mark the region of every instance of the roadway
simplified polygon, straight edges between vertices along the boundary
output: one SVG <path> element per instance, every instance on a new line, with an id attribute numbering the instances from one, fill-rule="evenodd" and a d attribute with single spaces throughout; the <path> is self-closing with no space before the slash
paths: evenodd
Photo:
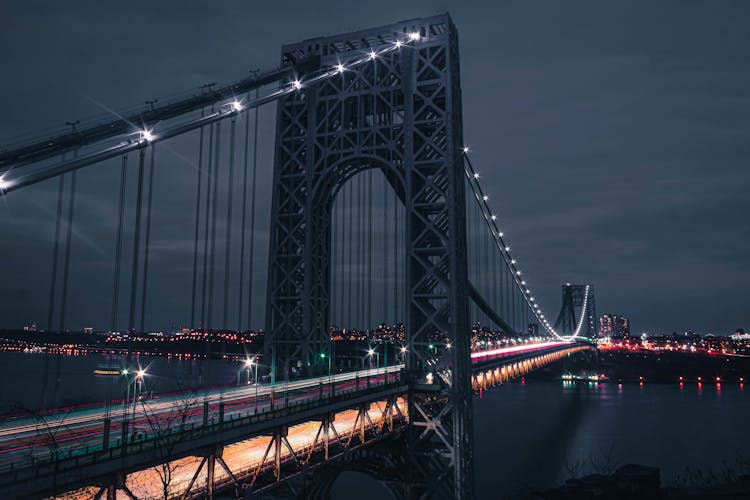
<path id="1" fill-rule="evenodd" d="M 131 422 L 128 436 L 132 441 L 134 432 L 137 439 L 163 432 L 177 420 L 184 426 L 200 426 L 205 421 L 210 423 L 219 421 L 222 403 L 224 420 L 260 413 L 291 404 L 314 400 L 329 395 L 332 387 L 334 395 L 365 388 L 370 384 L 376 385 L 397 376 L 405 365 L 394 365 L 386 367 L 338 374 L 290 382 L 205 389 L 200 391 L 156 395 L 147 399 L 131 400 L 127 405 L 119 404 L 109 409 L 111 424 L 109 442 L 114 447 L 122 437 L 122 422 L 125 416 Z M 104 420 L 109 412 L 103 404 L 93 407 L 55 411 L 43 417 L 38 416 L 10 418 L 0 422 L 0 470 L 22 467 L 32 460 L 44 459 L 69 450 L 91 451 L 101 449 L 104 439 Z M 513 357 L 566 344 L 566 342 L 549 341 L 471 352 L 472 364 L 482 364 L 506 357 Z"/>

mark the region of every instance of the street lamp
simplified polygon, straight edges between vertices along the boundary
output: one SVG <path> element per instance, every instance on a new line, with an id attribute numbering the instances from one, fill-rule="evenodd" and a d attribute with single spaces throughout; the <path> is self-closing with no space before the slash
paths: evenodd
<path id="1" fill-rule="evenodd" d="M 328 379 L 329 391 L 329 395 L 332 395 L 332 379 L 331 368 L 332 356 L 327 356 L 325 352 L 321 352 L 320 354 L 320 358 L 323 359 L 328 359 Z"/>
<path id="2" fill-rule="evenodd" d="M 135 431 L 135 419 L 137 396 L 138 392 L 142 392 L 142 388 L 143 380 L 146 374 L 146 370 L 140 367 L 136 372 L 134 382 L 134 384 L 137 384 L 137 387 L 134 387 L 133 394 L 133 408 L 132 413 L 133 431 Z"/>
<path id="3" fill-rule="evenodd" d="M 248 383 L 249 381 L 249 376 L 250 376 L 249 372 L 252 367 L 255 366 L 255 394 L 254 398 L 255 402 L 255 412 L 257 415 L 258 403 L 258 363 L 252 358 L 247 358 L 245 361 L 245 366 L 248 372 Z"/>

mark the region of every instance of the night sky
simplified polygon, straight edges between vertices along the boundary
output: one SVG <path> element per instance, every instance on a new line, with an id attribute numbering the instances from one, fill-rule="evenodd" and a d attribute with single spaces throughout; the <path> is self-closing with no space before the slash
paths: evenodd
<path id="1" fill-rule="evenodd" d="M 4 2 L 0 4 L 0 95 L 4 96 L 0 125 L 0 145 L 20 135 L 40 133 L 72 121 L 216 82 L 229 82 L 247 75 L 249 69 L 274 67 L 279 61 L 280 44 L 450 11 L 460 33 L 465 139 L 513 249 L 549 316 L 555 316 L 560 304 L 560 284 L 567 281 L 595 283 L 598 311 L 629 315 L 636 331 L 696 331 L 722 333 L 750 326 L 748 193 L 750 186 L 750 5 L 745 2 L 539 2 L 517 1 L 479 2 L 384 1 L 376 2 L 189 2 Z M 45 327 L 57 181 L 9 194 L 0 205 L 0 327 L 19 327 L 33 319 Z M 151 281 L 148 323 L 156 329 L 187 320 L 192 253 L 194 161 L 164 149 L 157 174 Z M 73 255 L 69 327 L 108 327 L 118 172 L 116 161 L 80 173 Z M 261 112 L 259 204 L 267 203 L 272 171 L 274 110 L 270 107 Z M 266 249 L 267 215 L 261 210 L 256 244 Z M 257 276 L 256 290 L 266 290 L 261 276 Z"/>

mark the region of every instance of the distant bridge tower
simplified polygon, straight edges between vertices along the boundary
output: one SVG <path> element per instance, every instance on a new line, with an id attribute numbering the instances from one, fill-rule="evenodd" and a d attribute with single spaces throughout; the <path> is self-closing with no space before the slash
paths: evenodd
<path id="1" fill-rule="evenodd" d="M 570 336 L 574 334 L 578 328 L 579 322 L 582 322 L 579 333 L 580 336 L 588 338 L 598 338 L 598 323 L 596 315 L 596 311 L 594 285 L 576 285 L 569 283 L 565 283 L 562 287 L 562 306 L 554 327 L 561 335 Z M 586 310 L 583 311 L 584 303 L 586 303 Z M 585 314 L 584 318 L 580 318 L 580 314 Z"/>
<path id="2" fill-rule="evenodd" d="M 407 441 L 417 491 L 408 492 L 408 497 L 469 498 L 473 497 L 472 420 L 467 264 L 461 97 L 457 30 L 448 14 L 340 35 L 313 39 L 282 47 L 283 61 L 297 63 L 302 80 L 306 70 L 332 66 L 401 40 L 410 40 L 409 45 L 377 57 L 372 63 L 347 71 L 318 85 L 303 86 L 279 101 L 271 220 L 266 339 L 266 352 L 276 378 L 289 378 L 291 367 L 300 366 L 311 371 L 324 360 L 317 354 L 328 350 L 331 298 L 331 212 L 336 193 L 349 178 L 366 169 L 379 169 L 404 205 L 405 220 L 407 369 L 412 387 L 409 408 L 411 427 Z M 443 333 L 450 343 L 446 349 L 435 349 L 433 334 Z"/>

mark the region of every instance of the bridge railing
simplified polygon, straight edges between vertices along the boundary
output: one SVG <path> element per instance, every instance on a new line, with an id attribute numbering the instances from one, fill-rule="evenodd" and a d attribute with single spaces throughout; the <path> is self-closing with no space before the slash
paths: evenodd
<path id="1" fill-rule="evenodd" d="M 305 400 L 288 402 L 281 408 L 265 408 L 256 413 L 250 410 L 243 416 L 237 413 L 222 421 L 211 420 L 205 425 L 192 422 L 173 429 L 168 429 L 161 433 L 148 434 L 123 444 L 121 438 L 117 438 L 105 450 L 102 445 L 89 446 L 48 453 L 46 457 L 38 458 L 32 456 L 31 460 L 20 465 L 12 463 L 0 470 L 0 486 L 18 481 L 31 480 L 42 475 L 57 474 L 87 465 L 93 465 L 126 456 L 164 449 L 175 443 L 184 443 L 194 440 L 224 433 L 233 429 L 260 423 L 272 421 L 326 405 L 346 402 L 380 389 L 396 388 L 402 385 L 401 375 L 397 372 L 390 376 L 373 378 L 365 385 L 356 384 L 355 388 L 338 391 L 334 394 L 329 393 L 316 394 Z"/>

